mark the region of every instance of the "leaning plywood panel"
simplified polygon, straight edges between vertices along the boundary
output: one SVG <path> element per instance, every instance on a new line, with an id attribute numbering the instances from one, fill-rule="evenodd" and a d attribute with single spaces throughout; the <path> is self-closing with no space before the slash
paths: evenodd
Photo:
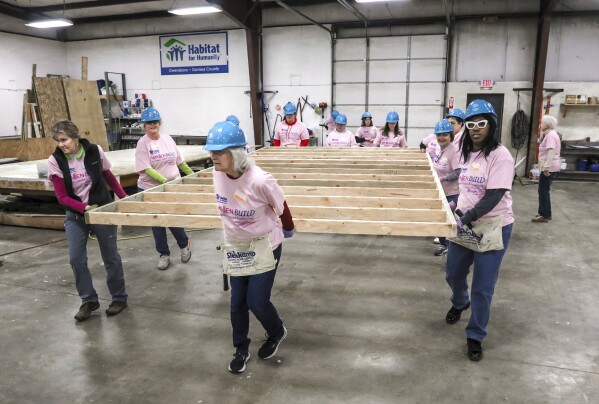
<path id="1" fill-rule="evenodd" d="M 106 151 L 108 151 L 108 145 L 104 120 L 96 82 L 90 81 L 67 79 L 63 79 L 64 89 L 71 119 L 76 124 L 80 131 L 81 136 L 88 139 L 91 143 L 98 144 Z"/>
<path id="2" fill-rule="evenodd" d="M 252 154 L 257 164 L 275 177 L 286 195 L 298 231 L 326 233 L 413 236 L 449 236 L 455 233 L 455 221 L 449 210 L 439 181 L 432 169 L 429 157 L 417 150 L 308 148 L 297 149 L 265 148 Z M 216 205 L 210 168 L 89 212 L 85 215 L 90 223 L 153 226 L 172 226 L 221 228 L 221 221 Z"/>
<path id="3" fill-rule="evenodd" d="M 42 137 L 51 138 L 51 128 L 58 120 L 69 119 L 69 114 L 61 78 L 50 78 L 34 77 L 34 88 L 40 113 L 44 136 Z"/>

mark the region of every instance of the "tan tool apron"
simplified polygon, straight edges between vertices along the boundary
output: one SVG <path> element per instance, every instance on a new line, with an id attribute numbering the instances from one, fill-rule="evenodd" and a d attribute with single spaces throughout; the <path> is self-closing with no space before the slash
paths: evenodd
<path id="1" fill-rule="evenodd" d="M 231 276 L 245 276 L 254 275 L 270 271 L 275 268 L 275 261 L 270 241 L 268 235 L 264 235 L 250 240 L 242 241 L 234 241 L 225 239 L 221 247 L 223 254 L 223 259 L 222 263 L 224 273 Z"/>
<path id="2" fill-rule="evenodd" d="M 465 227 L 463 231 L 458 233 L 459 234 L 455 237 L 448 238 L 448 240 L 476 252 L 484 252 L 494 250 L 501 250 L 504 248 L 502 234 L 502 228 L 503 216 L 494 216 L 483 220 L 472 222 L 472 229 L 471 231 Z"/>

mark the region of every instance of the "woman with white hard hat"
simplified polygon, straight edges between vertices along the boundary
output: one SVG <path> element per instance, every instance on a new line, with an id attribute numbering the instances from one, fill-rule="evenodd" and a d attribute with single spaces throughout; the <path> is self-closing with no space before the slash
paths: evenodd
<path id="1" fill-rule="evenodd" d="M 351 131 L 346 130 L 347 118 L 344 114 L 338 114 L 335 121 L 335 130 L 328 134 L 325 142 L 325 146 L 334 147 L 352 147 L 357 146 L 355 138 Z"/>
<path id="2" fill-rule="evenodd" d="M 179 169 L 187 176 L 194 173 L 183 159 L 177 146 L 172 138 L 168 134 L 160 133 L 161 117 L 156 108 L 150 107 L 142 112 L 141 118 L 146 134 L 138 141 L 135 152 L 135 169 L 139 175 L 137 186 L 139 192 L 149 189 L 180 177 Z M 152 231 L 155 242 L 156 249 L 159 255 L 158 269 L 165 270 L 170 266 L 170 250 L 168 245 L 166 227 L 152 227 Z M 180 249 L 180 258 L 183 263 L 187 263 L 191 259 L 190 242 L 184 229 L 179 227 L 168 227 L 175 238 Z"/>
<path id="3" fill-rule="evenodd" d="M 296 117 L 297 107 L 289 101 L 283 108 L 285 115 L 284 120 L 278 123 L 275 129 L 274 141 L 273 145 L 277 147 L 304 147 L 309 145 L 309 134 L 307 129 L 302 122 L 298 121 Z"/>
<path id="4" fill-rule="evenodd" d="M 452 126 L 447 119 L 442 119 L 435 125 L 434 134 L 436 138 L 429 142 L 426 150 L 430 157 L 433 167 L 440 181 L 448 203 L 456 203 L 458 199 L 459 189 L 457 180 L 460 172 L 459 159 L 459 151 L 453 142 L 454 136 Z M 445 237 L 439 237 L 439 245 L 433 254 L 436 256 L 446 255 L 448 242 Z"/>
<path id="5" fill-rule="evenodd" d="M 374 146 L 387 147 L 408 147 L 404 136 L 398 124 L 399 118 L 399 114 L 393 111 L 388 113 L 386 119 L 386 123 L 383 130 L 380 130 L 378 135 L 374 142 Z"/>
<path id="6" fill-rule="evenodd" d="M 483 356 L 482 341 L 486 337 L 491 305 L 502 260 L 510 241 L 514 219 L 512 208 L 511 188 L 514 175 L 514 160 L 508 149 L 499 143 L 497 129 L 497 116 L 493 107 L 489 102 L 478 99 L 471 102 L 466 109 L 465 123 L 466 129 L 463 135 L 460 160 L 459 193 L 456 210 L 458 233 L 455 241 L 450 240 L 446 267 L 446 280 L 451 290 L 451 307 L 444 318 L 448 324 L 455 324 L 460 320 L 462 311 L 471 308 L 472 313 L 466 328 L 468 358 L 473 361 L 480 361 Z M 489 236 L 489 240 L 497 247 L 487 250 L 481 250 L 478 242 L 473 245 L 458 244 L 459 238 L 478 240 L 477 229 L 483 229 Z M 468 290 L 468 276 L 473 265 L 471 291 Z"/>
<path id="7" fill-rule="evenodd" d="M 246 143 L 245 135 L 240 128 L 227 122 L 219 122 L 210 130 L 204 149 L 208 151 L 214 164 L 213 181 L 216 202 L 223 224 L 224 233 L 223 254 L 223 270 L 230 277 L 231 291 L 230 315 L 233 332 L 233 342 L 236 352 L 228 368 L 231 373 L 244 373 L 249 357 L 249 310 L 253 313 L 266 331 L 266 339 L 258 350 L 258 358 L 265 360 L 274 356 L 280 344 L 287 335 L 287 331 L 270 297 L 281 255 L 283 239 L 294 236 L 294 223 L 283 193 L 274 177 L 254 164 L 244 150 Z"/>
<path id="8" fill-rule="evenodd" d="M 378 135 L 379 131 L 373 124 L 372 115 L 370 112 L 364 112 L 361 117 L 362 123 L 356 134 L 356 142 L 362 147 L 374 147 L 374 141 Z"/>

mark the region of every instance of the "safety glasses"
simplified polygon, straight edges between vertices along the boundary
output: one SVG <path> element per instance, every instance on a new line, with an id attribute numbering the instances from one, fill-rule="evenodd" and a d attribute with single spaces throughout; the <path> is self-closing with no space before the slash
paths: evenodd
<path id="1" fill-rule="evenodd" d="M 466 128 L 470 130 L 473 129 L 477 128 L 482 129 L 488 126 L 488 120 L 482 120 L 480 121 L 475 122 L 471 121 L 467 121 L 465 124 Z"/>

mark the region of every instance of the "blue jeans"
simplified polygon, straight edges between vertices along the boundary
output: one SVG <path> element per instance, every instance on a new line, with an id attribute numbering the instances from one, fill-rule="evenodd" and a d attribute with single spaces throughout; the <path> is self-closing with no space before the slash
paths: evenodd
<path id="1" fill-rule="evenodd" d="M 92 229 L 97 238 L 101 254 L 107 274 L 107 285 L 113 301 L 127 301 L 127 295 L 121 258 L 117 249 L 117 225 L 87 225 L 82 215 L 67 211 L 64 223 L 67 237 L 70 263 L 75 277 L 76 288 L 83 303 L 98 301 L 98 295 L 93 286 L 92 279 L 87 263 L 87 251 L 86 247 L 90 228 Z"/>
<path id="2" fill-rule="evenodd" d="M 446 196 L 446 198 L 448 203 L 453 202 L 457 203 L 459 195 L 460 194 L 454 194 L 456 195 L 452 195 Z M 440 245 L 447 246 L 448 243 L 446 238 L 444 237 L 439 237 L 439 241 Z"/>
<path id="3" fill-rule="evenodd" d="M 282 250 L 282 243 L 273 252 L 276 263 L 274 269 L 270 271 L 255 275 L 245 276 L 230 276 L 231 292 L 231 300 L 230 313 L 232 328 L 233 344 L 237 352 L 247 353 L 251 341 L 248 337 L 249 329 L 249 311 L 251 311 L 265 329 L 269 336 L 278 338 L 284 335 L 283 323 L 270 299 L 272 289 Z"/>
<path id="4" fill-rule="evenodd" d="M 546 218 L 551 218 L 552 214 L 551 208 L 550 189 L 551 185 L 553 181 L 557 176 L 557 172 L 552 172 L 549 176 L 545 176 L 542 172 L 539 177 L 539 182 L 538 191 L 539 201 L 538 214 Z"/>
<path id="5" fill-rule="evenodd" d="M 166 229 L 165 227 L 152 227 L 152 231 L 155 242 L 156 250 L 160 256 L 167 255 L 165 256 L 170 256 L 170 250 L 168 245 Z M 175 238 L 180 249 L 188 246 L 189 239 L 184 229 L 179 227 L 169 227 L 169 229 Z M 138 192 L 142 192 L 145 190 L 138 187 Z"/>
<path id="6" fill-rule="evenodd" d="M 512 223 L 502 227 L 502 236 L 504 246 L 503 250 L 489 251 L 482 253 L 476 252 L 451 242 L 449 243 L 446 270 L 446 280 L 452 291 L 451 302 L 455 308 L 462 309 L 470 300 L 471 304 L 471 316 L 466 329 L 466 337 L 481 341 L 487 336 L 487 326 L 490 316 L 490 308 L 497 280 L 502 259 L 508 247 L 512 231 Z M 472 264 L 474 264 L 472 280 L 471 296 L 469 298 L 467 278 Z"/>

